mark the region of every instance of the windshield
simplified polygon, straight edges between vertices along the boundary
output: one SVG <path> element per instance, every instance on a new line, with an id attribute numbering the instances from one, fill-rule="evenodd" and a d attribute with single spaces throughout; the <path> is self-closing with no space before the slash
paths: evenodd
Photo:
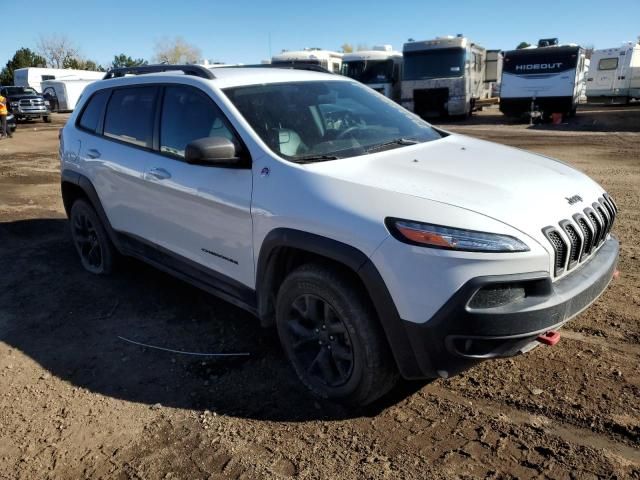
<path id="1" fill-rule="evenodd" d="M 404 145 L 429 141 L 441 138 L 440 134 L 427 123 L 396 104 L 374 93 L 370 88 L 356 82 L 335 80 L 246 86 L 224 89 L 225 93 L 264 142 L 278 155 L 291 161 L 317 161 L 351 157 L 389 148 L 398 148 Z"/>
<path id="2" fill-rule="evenodd" d="M 456 77 L 462 76 L 464 72 L 465 56 L 465 50 L 461 48 L 448 48 L 444 49 L 436 49 L 427 51 L 409 52 L 404 52 L 404 72 L 403 76 L 404 80 L 420 80 L 424 79 Z"/>
<path id="3" fill-rule="evenodd" d="M 382 83 L 393 82 L 393 60 L 388 59 L 384 60 L 356 60 L 343 63 L 342 74 L 363 83 Z"/>
<path id="4" fill-rule="evenodd" d="M 8 95 L 21 95 L 26 94 L 37 95 L 37 93 L 33 88 L 27 87 L 5 87 Z"/>

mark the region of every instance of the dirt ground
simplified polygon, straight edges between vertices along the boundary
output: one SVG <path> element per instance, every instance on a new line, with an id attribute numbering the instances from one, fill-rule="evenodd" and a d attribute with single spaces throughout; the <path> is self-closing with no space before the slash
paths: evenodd
<path id="1" fill-rule="evenodd" d="M 136 261 L 127 261 L 111 278 L 94 277 L 82 270 L 71 243 L 59 193 L 57 131 L 66 118 L 58 115 L 52 124 L 21 124 L 13 139 L 0 141 L 0 479 L 91 478 L 205 478 L 242 479 L 265 478 L 354 478 L 389 479 L 412 478 L 556 478 L 561 479 L 640 478 L 640 152 L 640 108 L 584 108 L 569 125 L 532 127 L 508 122 L 494 110 L 485 111 L 465 123 L 446 123 L 448 129 L 561 158 L 594 177 L 615 197 L 621 210 L 615 230 L 621 240 L 620 277 L 592 307 L 567 325 L 558 346 L 538 348 L 524 356 L 485 363 L 451 380 L 403 384 L 393 394 L 367 409 L 351 411 L 309 397 L 284 359 L 274 332 L 262 330 L 255 319 L 234 307 Z M 120 338 L 193 352 L 249 352 L 250 356 L 219 359 L 178 355 L 133 345 Z"/>

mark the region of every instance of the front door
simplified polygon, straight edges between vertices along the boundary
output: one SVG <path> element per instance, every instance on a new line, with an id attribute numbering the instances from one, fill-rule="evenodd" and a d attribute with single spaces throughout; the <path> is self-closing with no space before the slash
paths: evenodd
<path id="1" fill-rule="evenodd" d="M 242 145 L 226 118 L 208 94 L 194 87 L 182 85 L 165 86 L 160 104 L 159 152 L 153 153 L 146 165 L 144 175 L 145 192 L 143 201 L 146 217 L 144 238 L 180 257 L 253 288 L 254 278 L 251 211 L 252 175 L 250 168 L 229 168 L 189 164 L 184 161 L 186 145 L 196 139 L 221 135 Z"/>

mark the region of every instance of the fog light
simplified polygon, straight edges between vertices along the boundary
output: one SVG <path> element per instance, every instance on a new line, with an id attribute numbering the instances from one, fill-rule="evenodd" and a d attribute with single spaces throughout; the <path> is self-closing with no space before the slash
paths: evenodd
<path id="1" fill-rule="evenodd" d="M 469 307 L 475 309 L 492 308 L 502 306 L 525 298 L 526 294 L 524 286 L 515 284 L 504 284 L 502 285 L 493 285 L 482 288 L 476 292 L 469 303 Z"/>

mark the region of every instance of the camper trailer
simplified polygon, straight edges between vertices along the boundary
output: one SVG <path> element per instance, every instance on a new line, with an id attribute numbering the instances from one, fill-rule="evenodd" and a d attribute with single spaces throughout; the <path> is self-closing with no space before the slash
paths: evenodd
<path id="1" fill-rule="evenodd" d="M 421 116 L 466 116 L 471 114 L 478 100 L 490 96 L 490 83 L 499 80 L 486 75 L 486 50 L 459 34 L 457 37 L 447 36 L 425 41 L 414 41 L 404 44 L 403 51 L 404 64 L 401 91 L 401 104 Z"/>
<path id="2" fill-rule="evenodd" d="M 398 102 L 400 98 L 401 75 L 402 69 L 402 53 L 397 51 L 393 51 L 391 45 L 384 45 L 380 46 L 374 46 L 372 50 L 360 51 L 344 54 L 342 61 L 342 74 L 359 81 L 369 86 L 373 89 Z"/>
<path id="3" fill-rule="evenodd" d="M 51 110 L 55 112 L 68 112 L 73 111 L 77 102 L 85 87 L 96 80 L 71 79 L 67 78 L 59 80 L 46 80 L 41 83 L 43 97 L 49 101 Z"/>
<path id="4" fill-rule="evenodd" d="M 298 51 L 284 51 L 280 54 L 273 56 L 271 62 L 272 64 L 277 65 L 289 64 L 294 65 L 312 65 L 319 66 L 333 73 L 340 73 L 343 54 L 337 52 L 315 48 L 305 48 L 304 50 Z"/>
<path id="5" fill-rule="evenodd" d="M 585 79 L 586 61 L 584 49 L 575 44 L 559 45 L 557 39 L 541 39 L 536 47 L 524 48 L 505 52 L 500 95 L 500 109 L 504 115 L 515 117 L 525 116 L 538 117 L 549 117 L 553 112 L 571 116 L 575 114 Z"/>
<path id="6" fill-rule="evenodd" d="M 587 101 L 591 103 L 607 103 L 626 104 L 634 98 L 640 99 L 640 44 L 629 43 L 617 48 L 613 48 L 593 51 L 587 77 L 586 89 Z"/>
<path id="7" fill-rule="evenodd" d="M 14 70 L 14 86 L 32 87 L 39 92 L 42 92 L 41 82 L 48 80 L 54 80 L 67 77 L 71 78 L 89 80 L 98 80 L 104 77 L 104 72 L 70 69 L 57 69 L 49 68 L 29 67 Z"/>

